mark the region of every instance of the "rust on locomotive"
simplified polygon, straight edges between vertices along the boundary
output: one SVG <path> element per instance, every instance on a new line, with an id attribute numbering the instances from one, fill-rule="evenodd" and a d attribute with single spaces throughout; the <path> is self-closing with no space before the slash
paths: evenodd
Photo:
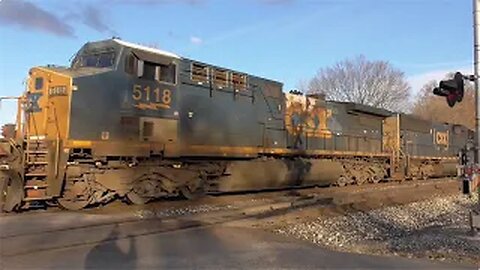
<path id="1" fill-rule="evenodd" d="M 311 137 L 332 138 L 332 133 L 329 129 L 328 124 L 329 119 L 332 117 L 332 110 L 325 107 L 325 101 L 317 98 L 294 94 L 286 94 L 286 100 L 285 123 L 286 128 L 289 133 L 295 136 L 305 133 Z"/>

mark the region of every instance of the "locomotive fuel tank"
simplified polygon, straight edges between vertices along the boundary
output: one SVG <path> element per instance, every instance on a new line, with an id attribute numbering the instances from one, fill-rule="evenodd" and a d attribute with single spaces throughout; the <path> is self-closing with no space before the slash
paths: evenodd
<path id="1" fill-rule="evenodd" d="M 297 186 L 321 186 L 333 184 L 343 174 L 343 168 L 341 162 L 328 159 L 323 159 L 317 160 L 297 158 L 293 159 L 272 159 L 249 161 L 235 161 L 230 163 L 224 175 L 219 181 L 219 191 L 223 192 L 247 190 L 256 190 Z"/>

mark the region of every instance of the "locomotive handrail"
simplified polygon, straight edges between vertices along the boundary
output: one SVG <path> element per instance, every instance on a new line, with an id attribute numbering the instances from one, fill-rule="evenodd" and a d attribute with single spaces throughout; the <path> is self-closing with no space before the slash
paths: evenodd
<path id="1" fill-rule="evenodd" d="M 1 110 L 3 100 L 17 100 L 17 113 L 16 126 L 17 132 L 16 138 L 20 138 L 19 137 L 23 131 L 23 123 L 21 119 L 22 104 L 24 101 L 24 95 L 20 95 L 22 96 L 0 96 L 0 108 Z"/>
<path id="2" fill-rule="evenodd" d="M 0 96 L 0 108 L 1 110 L 1 105 L 3 100 L 18 100 L 22 99 L 22 96 Z"/>
<path id="3" fill-rule="evenodd" d="M 58 177 L 59 169 L 59 165 L 60 147 L 60 132 L 58 124 L 58 120 L 57 113 L 55 106 L 53 106 L 53 111 L 54 115 L 56 131 L 56 142 L 55 157 L 54 164 L 55 168 L 54 169 L 55 173 L 55 177 Z M 52 104 L 53 105 L 53 102 L 51 102 Z"/>

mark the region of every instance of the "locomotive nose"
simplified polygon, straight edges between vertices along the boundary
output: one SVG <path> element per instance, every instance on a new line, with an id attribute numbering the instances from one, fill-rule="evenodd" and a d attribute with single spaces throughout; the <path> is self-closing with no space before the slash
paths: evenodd
<path id="1" fill-rule="evenodd" d="M 72 89 L 72 77 L 58 68 L 40 67 L 35 67 L 30 70 L 26 94 L 25 93 L 26 101 L 24 109 L 28 117 L 26 122 L 29 131 L 35 131 L 35 136 L 50 138 L 65 138 L 66 134 L 67 122 L 70 107 L 69 103 L 69 99 Z"/>

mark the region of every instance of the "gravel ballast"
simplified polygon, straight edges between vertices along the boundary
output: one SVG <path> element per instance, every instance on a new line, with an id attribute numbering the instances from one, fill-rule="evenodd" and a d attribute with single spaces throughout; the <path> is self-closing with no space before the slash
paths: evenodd
<path id="1" fill-rule="evenodd" d="M 277 233 L 289 235 L 315 243 L 335 250 L 360 253 L 403 256 L 408 257 L 428 258 L 443 261 L 454 261 L 480 265 L 480 237 L 471 237 L 468 216 L 469 212 L 478 200 L 477 196 L 469 198 L 463 195 L 452 195 L 454 196 L 439 197 L 424 201 L 415 202 L 403 205 L 380 208 L 368 211 L 349 212 L 343 215 L 330 217 L 320 215 L 300 223 L 292 224 L 276 229 Z"/>

